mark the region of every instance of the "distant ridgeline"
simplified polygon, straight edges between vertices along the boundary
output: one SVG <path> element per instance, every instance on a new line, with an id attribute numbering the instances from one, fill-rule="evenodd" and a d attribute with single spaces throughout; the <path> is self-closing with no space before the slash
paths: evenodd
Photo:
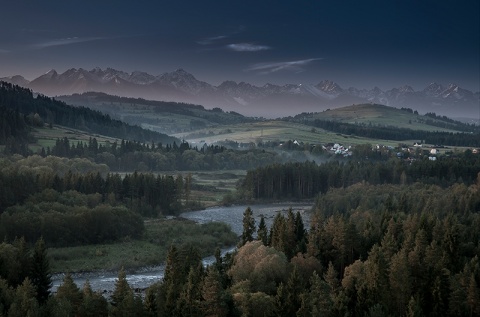
<path id="1" fill-rule="evenodd" d="M 480 147 L 480 136 L 478 132 L 461 132 L 457 133 L 449 132 L 432 132 L 395 127 L 383 126 L 375 126 L 352 124 L 353 123 L 338 122 L 330 120 L 323 120 L 317 119 L 307 124 L 330 131 L 345 134 L 375 139 L 394 140 L 400 141 L 407 140 L 424 140 L 425 143 L 432 144 L 438 144 L 454 146 L 463 146 Z"/>
<path id="2" fill-rule="evenodd" d="M 29 138 L 28 134 L 29 126 L 43 126 L 44 122 L 50 124 L 55 124 L 67 127 L 104 135 L 121 139 L 134 140 L 142 142 L 154 142 L 166 144 L 170 144 L 178 140 L 170 136 L 149 130 L 143 129 L 138 126 L 133 126 L 118 120 L 114 120 L 98 111 L 95 111 L 85 107 L 74 107 L 67 104 L 42 95 L 34 97 L 32 91 L 6 82 L 0 82 L 0 144 L 5 144 L 9 138 L 14 138 L 21 142 L 26 142 Z"/>
<path id="3" fill-rule="evenodd" d="M 374 139 L 404 141 L 405 140 L 422 140 L 426 143 L 431 144 L 437 144 L 455 146 L 480 147 L 480 126 L 473 124 L 469 124 L 454 120 L 445 116 L 441 116 L 431 112 L 424 115 L 419 115 L 418 112 L 408 108 L 403 108 L 399 109 L 377 104 L 364 104 L 362 105 L 354 105 L 321 113 L 322 117 L 316 117 L 316 113 L 301 113 L 292 118 L 284 118 L 287 120 L 301 123 L 337 133 Z M 408 126 L 385 124 L 380 121 L 375 122 L 375 117 L 382 118 L 390 118 L 391 121 L 399 123 L 398 117 L 404 117 L 405 112 L 410 117 L 409 124 L 413 121 L 424 125 L 441 129 L 447 129 L 459 132 L 431 131 L 426 131 L 420 128 L 414 129 Z M 376 116 L 372 116 L 373 122 L 356 122 L 359 111 L 362 119 L 362 113 L 376 113 Z"/>

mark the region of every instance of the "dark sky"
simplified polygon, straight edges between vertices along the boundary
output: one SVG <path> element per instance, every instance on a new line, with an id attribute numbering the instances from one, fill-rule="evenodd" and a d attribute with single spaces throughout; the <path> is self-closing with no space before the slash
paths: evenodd
<path id="1" fill-rule="evenodd" d="M 267 0 L 217 1 L 179 0 L 145 1 L 103 0 L 99 1 L 83 0 L 24 0 L 20 1 L 3 1 L 0 7 L 0 77 L 21 74 L 28 79 L 32 79 L 52 69 L 62 72 L 70 68 L 110 67 L 128 72 L 139 70 L 156 75 L 182 68 L 209 83 L 218 84 L 225 80 L 246 81 L 259 85 L 267 83 L 298 83 L 315 84 L 324 79 L 330 79 L 345 87 L 371 88 L 375 86 L 386 89 L 408 84 L 418 90 L 435 81 L 442 84 L 455 83 L 465 88 L 476 91 L 480 90 L 480 5 L 478 0 L 403 0 L 329 0 L 273 1 Z"/>

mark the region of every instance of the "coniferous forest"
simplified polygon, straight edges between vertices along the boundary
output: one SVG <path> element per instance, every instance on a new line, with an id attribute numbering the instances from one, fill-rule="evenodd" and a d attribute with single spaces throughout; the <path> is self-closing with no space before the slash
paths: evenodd
<path id="1" fill-rule="evenodd" d="M 394 156 L 372 155 L 371 146 L 365 146 L 368 156 L 358 146 L 352 158 L 330 159 L 320 165 L 312 161 L 285 163 L 280 154 L 263 149 L 235 150 L 219 146 L 193 147 L 186 142 L 126 124 L 85 108 L 76 108 L 3 82 L 0 86 L 0 144 L 5 145 L 0 164 L 0 316 L 313 316 L 480 316 L 480 156 L 468 150 L 431 160 L 426 157 L 410 161 Z M 207 266 L 203 265 L 201 252 L 190 243 L 179 241 L 168 246 L 164 276 L 146 289 L 133 289 L 126 280 L 128 268 L 119 270 L 113 293 L 103 294 L 92 290 L 88 281 L 83 285 L 76 285 L 71 274 L 66 272 L 62 285 L 53 294 L 50 248 L 109 244 L 144 238 L 148 221 L 173 217 L 195 205 L 191 200 L 192 176 L 165 175 L 151 171 L 234 169 L 249 169 L 234 193 L 230 193 L 230 202 L 251 204 L 243 214 L 242 231 L 234 252 L 224 255 L 217 249 L 214 262 Z M 56 124 L 114 136 L 124 141 L 100 145 L 93 136 L 88 142 L 73 143 L 67 138 L 58 138 L 54 146 L 34 155 L 27 146 L 32 140 L 32 129 L 47 124 Z M 307 201 L 313 204 L 311 212 L 278 212 L 268 227 L 264 215 L 255 216 L 255 202 Z M 211 235 L 221 235 L 219 227 L 213 227 Z M 473 145 L 475 133 L 464 140 Z"/>

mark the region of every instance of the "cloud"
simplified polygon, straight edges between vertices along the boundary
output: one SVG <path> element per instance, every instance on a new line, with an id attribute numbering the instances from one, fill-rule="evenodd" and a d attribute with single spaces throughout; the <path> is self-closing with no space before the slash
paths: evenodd
<path id="1" fill-rule="evenodd" d="M 225 35 L 221 35 L 219 36 L 211 37 L 202 39 L 197 41 L 198 44 L 203 45 L 208 45 L 212 44 L 217 41 L 220 40 L 227 38 L 227 36 Z"/>
<path id="2" fill-rule="evenodd" d="M 271 47 L 264 45 L 256 45 L 249 43 L 239 43 L 235 44 L 231 44 L 227 45 L 227 48 L 234 51 L 241 52 L 255 52 L 260 51 L 267 50 L 271 49 Z"/>
<path id="3" fill-rule="evenodd" d="M 209 45 L 213 44 L 218 41 L 228 38 L 241 33 L 245 31 L 246 27 L 242 25 L 240 25 L 240 26 L 233 30 L 229 32 L 224 32 L 227 34 L 210 37 L 204 38 L 197 41 L 196 42 L 197 44 L 204 45 Z"/>
<path id="4" fill-rule="evenodd" d="M 1 49 L 0 50 L 0 54 L 6 54 L 10 52 L 9 50 Z"/>
<path id="5" fill-rule="evenodd" d="M 260 71 L 260 74 L 268 74 L 283 70 L 293 71 L 299 73 L 305 70 L 301 67 L 307 65 L 315 61 L 323 59 L 321 58 L 311 58 L 313 59 L 308 59 L 293 61 L 282 62 L 270 63 L 264 63 L 254 64 L 245 71 Z"/>
<path id="6" fill-rule="evenodd" d="M 106 38 L 100 37 L 87 37 L 83 38 L 75 37 L 69 37 L 71 38 L 56 39 L 47 41 L 33 45 L 34 48 L 41 49 L 56 46 L 61 46 L 74 44 L 93 41 L 105 39 Z"/>

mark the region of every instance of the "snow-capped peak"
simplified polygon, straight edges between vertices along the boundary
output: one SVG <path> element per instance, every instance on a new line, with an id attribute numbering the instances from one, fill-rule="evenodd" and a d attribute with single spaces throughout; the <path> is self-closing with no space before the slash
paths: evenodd
<path id="1" fill-rule="evenodd" d="M 50 70 L 43 75 L 47 76 L 52 77 L 54 76 L 57 76 L 58 74 L 55 69 L 52 69 Z"/>
<path id="2" fill-rule="evenodd" d="M 401 92 L 406 93 L 410 93 L 414 92 L 414 90 L 411 86 L 407 85 L 405 85 L 399 88 L 400 93 Z"/>
<path id="3" fill-rule="evenodd" d="M 343 89 L 336 83 L 330 80 L 324 80 L 314 87 L 328 94 L 338 95 L 339 94 L 343 92 Z"/>
<path id="4" fill-rule="evenodd" d="M 433 82 L 427 86 L 423 91 L 427 96 L 437 96 L 441 94 L 445 89 L 442 85 L 441 85 L 437 83 Z"/>

